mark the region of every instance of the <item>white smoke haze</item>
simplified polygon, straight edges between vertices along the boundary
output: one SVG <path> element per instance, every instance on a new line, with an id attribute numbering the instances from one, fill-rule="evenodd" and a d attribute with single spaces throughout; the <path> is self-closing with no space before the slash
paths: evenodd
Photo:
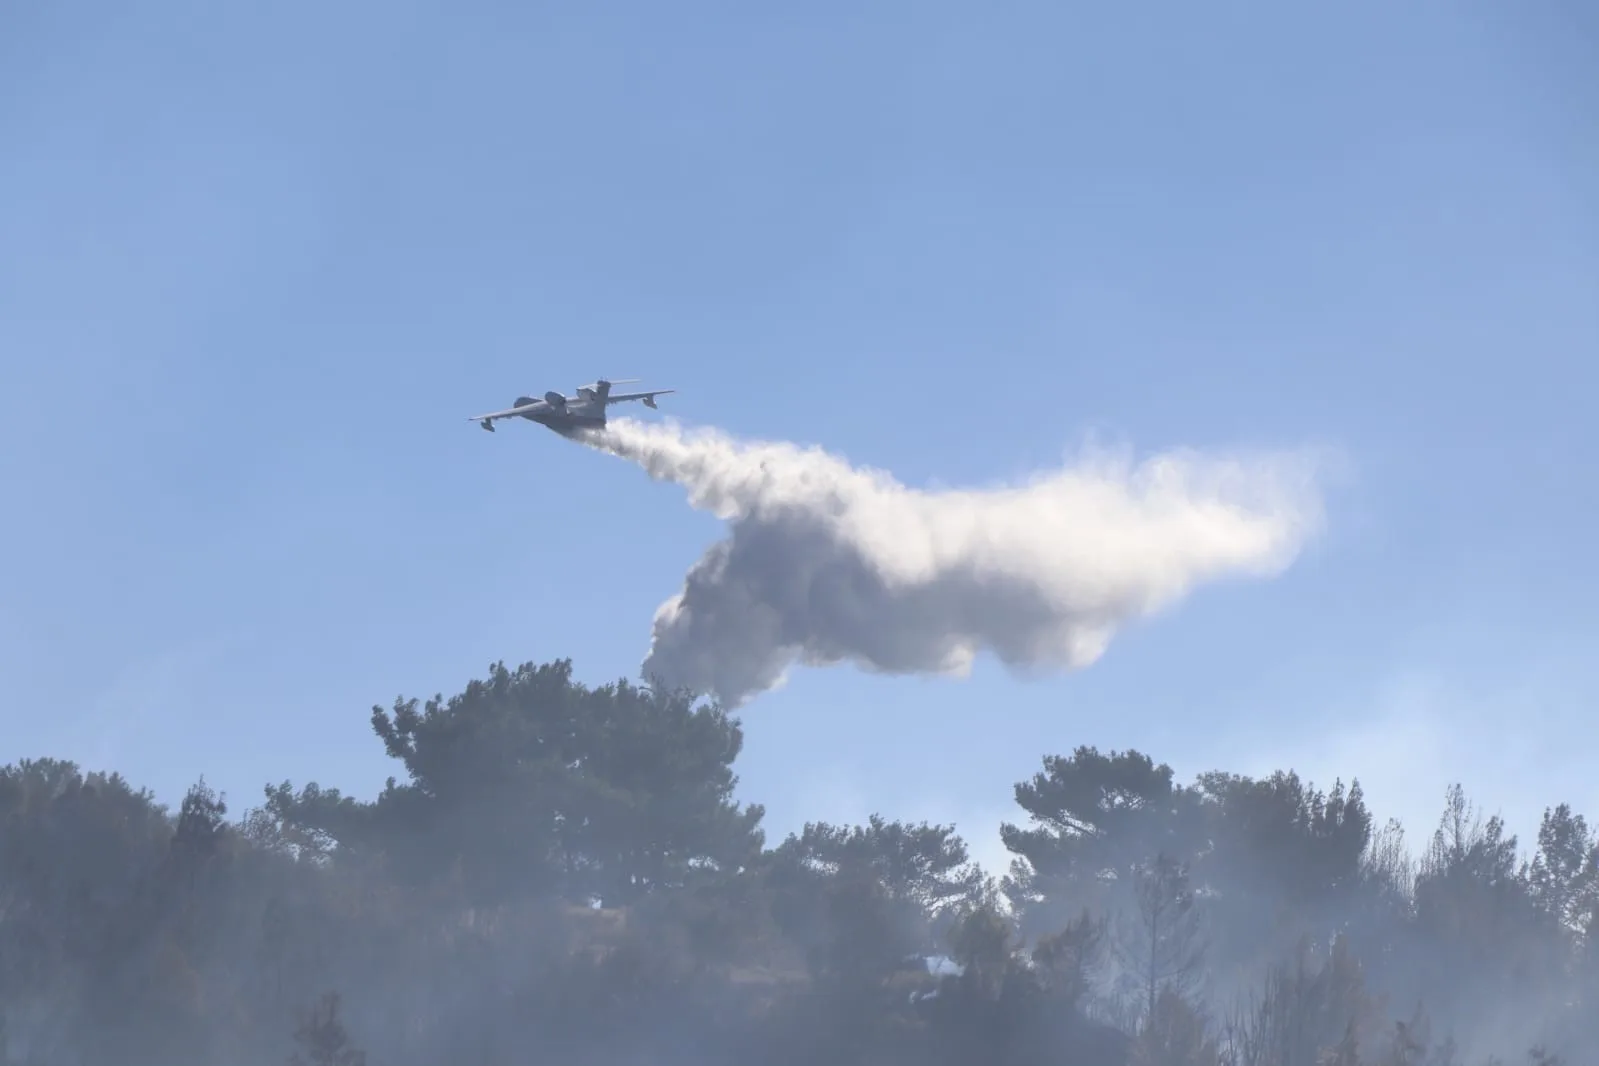
<path id="1" fill-rule="evenodd" d="M 988 651 L 1014 671 L 1071 670 L 1093 664 L 1122 626 L 1175 605 L 1199 584 L 1234 577 L 1270 578 L 1287 569 L 1322 522 L 1312 457 L 1298 452 L 1209 457 L 1184 449 L 1135 463 L 1123 455 L 1087 450 L 1073 461 L 1016 484 L 935 492 L 909 488 L 883 471 L 857 467 L 819 448 L 780 442 L 738 440 L 715 430 L 621 419 L 581 438 L 586 444 L 639 464 L 652 478 L 682 485 L 691 505 L 729 522 L 729 533 L 690 568 L 681 591 L 657 609 L 644 676 L 713 697 L 732 709 L 781 684 L 793 663 L 817 666 L 846 662 L 880 672 L 965 675 L 980 652 Z"/>

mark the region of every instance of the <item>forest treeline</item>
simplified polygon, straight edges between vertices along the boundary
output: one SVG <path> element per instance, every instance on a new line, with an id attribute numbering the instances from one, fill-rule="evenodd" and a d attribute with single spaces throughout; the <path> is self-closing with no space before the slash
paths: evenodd
<path id="1" fill-rule="evenodd" d="M 1377 824 L 1355 782 L 1320 789 L 1286 771 L 1261 780 L 1215 771 L 1186 784 L 1146 754 L 1076 747 L 1015 786 L 1010 871 L 981 871 L 953 826 L 882 820 L 856 826 L 812 824 L 772 846 L 762 832 L 763 809 L 733 800 L 741 725 L 716 707 L 626 683 L 582 685 L 565 661 L 492 669 L 455 696 L 372 709 L 372 728 L 401 771 L 369 802 L 312 783 L 269 786 L 258 806 L 236 813 L 200 781 L 173 813 L 117 775 L 48 759 L 20 761 L 0 770 L 0 1003 L 4 1062 L 13 1066 L 394 1066 L 558 1063 L 609 1066 L 1056 1064 L 1063 1066 L 1433 1066 L 1599 1062 L 1599 845 L 1583 818 L 1566 806 L 1551 807 L 1526 847 L 1452 788 L 1435 831 L 1413 849 L 1396 823 Z"/>

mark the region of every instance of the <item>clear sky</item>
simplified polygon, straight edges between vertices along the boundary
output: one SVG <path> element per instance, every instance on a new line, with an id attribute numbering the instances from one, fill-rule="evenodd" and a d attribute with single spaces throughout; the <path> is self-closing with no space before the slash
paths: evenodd
<path id="1" fill-rule="evenodd" d="M 917 484 L 988 483 L 1052 463 L 1093 429 L 1139 448 L 1330 445 L 1347 461 L 1328 491 L 1327 531 L 1282 579 L 1206 587 L 1171 614 L 1122 634 L 1099 664 L 1075 675 L 1022 681 L 986 661 L 964 682 L 804 671 L 746 709 L 741 797 L 769 805 L 769 832 L 868 815 L 954 820 L 987 858 L 1015 782 L 1079 743 L 1144 749 L 1188 778 L 1207 768 L 1361 778 L 1376 809 L 1429 834 L 1450 780 L 1529 835 L 1543 806 L 1565 799 L 1599 817 L 1596 621 L 1599 274 L 1599 20 L 1580 4 L 581 4 L 8 4 L 0 14 L 0 550 L 0 675 L 5 681 L 3 760 L 48 754 L 119 770 L 174 802 L 202 772 L 240 811 L 284 777 L 370 795 L 395 771 L 367 723 L 371 704 L 456 690 L 492 663 L 571 657 L 584 681 L 636 675 L 653 612 L 719 530 L 672 486 L 527 424 L 485 435 L 464 417 L 608 374 L 680 389 L 662 408 L 738 434 L 816 443 Z"/>

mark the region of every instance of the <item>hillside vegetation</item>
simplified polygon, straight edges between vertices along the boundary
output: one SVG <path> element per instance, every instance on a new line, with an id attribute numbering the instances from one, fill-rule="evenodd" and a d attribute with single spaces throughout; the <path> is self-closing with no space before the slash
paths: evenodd
<path id="1" fill-rule="evenodd" d="M 247 1066 L 258 1064 L 659 1064 L 1195 1066 L 1369 1066 L 1591 1062 L 1599 1041 L 1599 845 L 1582 817 L 1565 805 L 1548 809 L 1536 841 L 1524 846 L 1452 789 L 1435 832 L 1411 849 L 1398 826 L 1378 823 L 1354 781 L 1318 788 L 1287 771 L 1259 780 L 1217 771 L 1185 784 L 1149 755 L 1082 748 L 1046 756 L 1033 778 L 1016 784 L 1011 871 L 979 870 L 952 826 L 873 819 L 861 826 L 812 825 L 772 846 L 762 835 L 763 809 L 733 800 L 741 726 L 717 708 L 621 682 L 590 688 L 563 661 L 494 668 L 455 697 L 373 709 L 372 727 L 398 769 L 371 802 L 310 783 L 269 786 L 259 807 L 235 813 L 201 781 L 172 813 L 119 776 L 48 759 L 13 763 L 0 773 L 0 999 L 5 1061 L 16 1066 Z"/>

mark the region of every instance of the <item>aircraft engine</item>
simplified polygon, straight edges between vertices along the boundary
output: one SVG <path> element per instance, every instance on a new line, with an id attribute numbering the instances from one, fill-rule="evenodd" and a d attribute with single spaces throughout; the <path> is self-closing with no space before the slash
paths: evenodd
<path id="1" fill-rule="evenodd" d="M 564 409 L 566 405 L 566 400 L 563 394 L 552 390 L 545 393 L 544 398 L 552 407 L 559 409 Z"/>

